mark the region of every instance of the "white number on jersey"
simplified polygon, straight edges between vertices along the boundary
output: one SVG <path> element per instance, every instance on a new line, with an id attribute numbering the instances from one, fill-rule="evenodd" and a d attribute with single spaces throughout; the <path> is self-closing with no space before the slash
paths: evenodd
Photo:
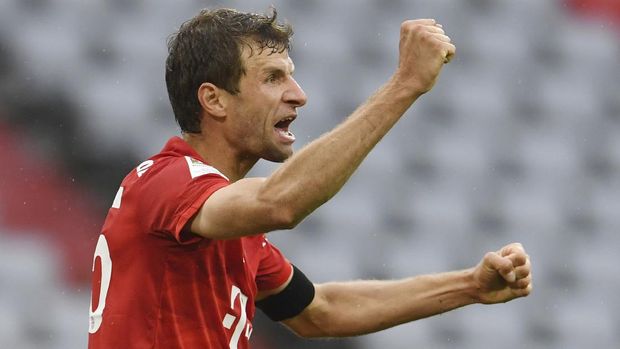
<path id="1" fill-rule="evenodd" d="M 240 303 L 241 313 L 240 318 L 231 337 L 229 344 L 229 349 L 237 349 L 239 339 L 245 328 L 245 336 L 249 339 L 252 332 L 252 325 L 247 322 L 246 306 L 247 306 L 248 297 L 242 293 L 240 289 L 237 286 L 233 285 L 231 289 L 231 309 L 234 309 L 236 299 L 238 298 Z M 236 319 L 235 315 L 226 314 L 222 322 L 223 326 L 227 329 L 230 329 Z"/>
<path id="2" fill-rule="evenodd" d="M 99 257 L 101 261 L 101 279 L 99 297 L 97 309 L 92 310 L 92 293 L 89 310 L 89 333 L 93 333 L 97 332 L 101 325 L 103 312 L 105 307 L 107 294 L 110 283 L 112 270 L 112 263 L 106 238 L 102 233 L 98 240 L 95 251 L 92 270 L 94 273 L 96 257 Z"/>
<path id="3" fill-rule="evenodd" d="M 105 237 L 102 233 L 98 240 L 94 254 L 92 271 L 94 272 L 95 268 L 95 262 L 98 256 L 101 261 L 101 279 L 98 306 L 94 311 L 92 308 L 92 293 L 89 309 L 89 333 L 93 334 L 97 332 L 102 324 L 107 295 L 109 289 L 112 273 L 112 261 L 110 256 L 109 247 Z M 237 298 L 240 307 L 241 313 L 239 320 L 234 330 L 229 343 L 229 349 L 237 349 L 240 337 L 243 333 L 249 339 L 252 332 L 252 324 L 248 323 L 246 310 L 248 297 L 242 293 L 238 287 L 233 285 L 231 289 L 230 306 L 234 310 Z M 231 328 L 237 318 L 231 314 L 226 314 L 222 322 L 223 326 L 227 329 Z"/>

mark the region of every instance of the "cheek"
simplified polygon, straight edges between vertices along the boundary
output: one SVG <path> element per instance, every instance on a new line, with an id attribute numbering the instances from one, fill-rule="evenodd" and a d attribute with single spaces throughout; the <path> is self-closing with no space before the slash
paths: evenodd
<path id="1" fill-rule="evenodd" d="M 240 100 L 238 106 L 242 106 L 234 110 L 237 117 L 235 124 L 235 132 L 244 137 L 246 142 L 263 141 L 270 139 L 273 131 L 272 121 L 276 119 L 279 100 L 266 91 L 261 89 L 257 89 L 259 93 L 253 95 Z"/>
<path id="2" fill-rule="evenodd" d="M 234 133 L 239 140 L 247 146 L 254 148 L 262 144 L 267 137 L 267 128 L 263 119 L 258 117 L 255 111 L 248 110 L 247 113 L 240 115 L 239 119 L 235 124 L 235 128 Z"/>
<path id="3" fill-rule="evenodd" d="M 252 134 L 252 132 L 256 127 L 256 123 L 255 116 L 257 112 L 251 105 L 246 104 L 242 107 L 235 110 L 234 126 L 234 131 L 238 134 L 246 136 Z"/>
<path id="4" fill-rule="evenodd" d="M 246 119 L 238 123 L 237 122 L 235 133 L 240 136 L 243 140 L 247 141 L 253 138 L 255 138 L 255 133 L 256 127 L 252 125 L 251 121 Z"/>

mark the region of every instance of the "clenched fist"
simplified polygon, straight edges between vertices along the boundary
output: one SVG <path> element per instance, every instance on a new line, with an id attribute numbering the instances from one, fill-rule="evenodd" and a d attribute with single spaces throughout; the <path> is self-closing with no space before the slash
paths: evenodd
<path id="1" fill-rule="evenodd" d="M 401 24 L 399 51 L 399 64 L 395 76 L 396 80 L 414 94 L 422 94 L 428 92 L 433 86 L 444 64 L 449 62 L 455 54 L 456 48 L 451 42 L 451 40 L 445 33 L 441 25 L 437 23 L 434 19 L 420 19 L 406 21 Z"/>
<path id="2" fill-rule="evenodd" d="M 531 267 L 529 257 L 520 243 L 514 243 L 503 247 L 500 251 L 487 253 L 479 264 L 474 269 L 474 280 L 477 286 L 479 299 L 480 303 L 490 304 L 510 301 L 515 298 L 522 297 L 529 295 L 532 290 Z"/>

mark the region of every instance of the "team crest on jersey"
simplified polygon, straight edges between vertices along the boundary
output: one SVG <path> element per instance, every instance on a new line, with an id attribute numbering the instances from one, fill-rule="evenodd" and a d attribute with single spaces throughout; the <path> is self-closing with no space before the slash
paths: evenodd
<path id="1" fill-rule="evenodd" d="M 192 158 L 188 156 L 185 156 L 186 161 L 187 161 L 191 176 L 193 178 L 208 174 L 216 174 L 228 180 L 230 180 L 227 177 L 215 168 L 204 163 L 198 160 Z"/>

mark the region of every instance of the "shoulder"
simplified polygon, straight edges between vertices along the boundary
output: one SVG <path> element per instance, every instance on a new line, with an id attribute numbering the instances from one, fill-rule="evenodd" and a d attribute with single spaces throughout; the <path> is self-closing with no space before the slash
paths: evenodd
<path id="1" fill-rule="evenodd" d="M 209 175 L 213 175 L 224 179 L 228 181 L 228 178 L 218 170 L 216 168 L 204 163 L 201 161 L 189 156 L 183 156 L 183 160 L 179 160 L 180 162 L 184 161 L 187 166 L 187 170 L 192 179 L 202 176 Z"/>
<path id="2" fill-rule="evenodd" d="M 191 146 L 179 137 L 174 137 L 169 140 L 161 151 L 155 155 L 137 165 L 127 177 L 144 182 L 156 181 L 154 182 L 168 181 L 179 184 L 189 182 L 202 177 L 210 177 L 228 180 L 220 171 L 204 162 Z"/>
<path id="3" fill-rule="evenodd" d="M 183 185 L 199 179 L 202 181 L 207 179 L 228 182 L 228 178 L 215 168 L 199 160 L 187 155 L 177 156 L 172 156 L 159 154 L 149 159 L 144 161 L 134 168 L 127 178 L 146 186 L 151 185 Z"/>

